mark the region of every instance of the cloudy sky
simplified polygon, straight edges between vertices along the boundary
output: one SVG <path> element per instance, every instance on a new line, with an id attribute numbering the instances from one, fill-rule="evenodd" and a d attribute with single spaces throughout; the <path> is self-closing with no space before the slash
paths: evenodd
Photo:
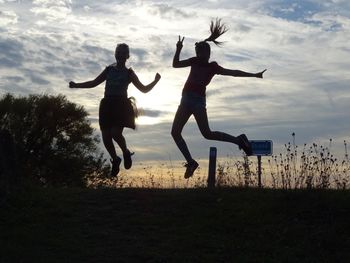
<path id="1" fill-rule="evenodd" d="M 71 80 L 79 82 L 93 79 L 108 65 L 114 62 L 114 50 L 117 43 L 124 42 L 130 44 L 131 54 L 128 64 L 145 84 L 151 82 L 158 71 L 163 78 L 151 92 L 143 94 L 130 84 L 128 94 L 136 97 L 139 107 L 144 109 L 145 115 L 139 119 L 137 131 L 127 130 L 125 135 L 131 149 L 136 152 L 135 158 L 139 160 L 177 160 L 182 158 L 170 135 L 172 121 L 179 102 L 183 85 L 189 72 L 189 68 L 173 69 L 171 64 L 178 35 L 185 36 L 184 46 L 181 58 L 194 57 L 194 43 L 208 37 L 210 20 L 221 17 L 230 30 L 220 38 L 225 42 L 222 48 L 212 46 L 211 60 L 216 61 L 223 67 L 253 72 L 268 69 L 263 80 L 259 79 L 216 76 L 207 89 L 207 105 L 210 125 L 213 130 L 220 130 L 236 135 L 245 132 L 250 139 L 273 139 L 275 154 L 281 150 L 281 145 L 292 140 L 291 134 L 295 131 L 297 144 L 312 143 L 326 143 L 332 137 L 334 150 L 342 152 L 342 141 L 350 138 L 350 91 L 349 87 L 350 75 L 350 2 L 346 0 L 310 0 L 300 1 L 254 0 L 250 1 L 234 0 L 190 0 L 152 1 L 130 0 L 126 1 L 86 0 L 79 1 L 67 0 L 0 0 L 0 95 L 10 92 L 16 95 L 37 94 L 65 94 L 68 99 L 84 106 L 90 114 L 90 119 L 98 134 L 98 106 L 104 90 L 103 84 L 93 89 L 70 90 L 67 83 Z M 235 144 L 207 142 L 200 134 L 194 120 L 190 119 L 183 133 L 195 158 L 207 159 L 209 146 L 217 146 L 219 155 L 240 154 Z"/>

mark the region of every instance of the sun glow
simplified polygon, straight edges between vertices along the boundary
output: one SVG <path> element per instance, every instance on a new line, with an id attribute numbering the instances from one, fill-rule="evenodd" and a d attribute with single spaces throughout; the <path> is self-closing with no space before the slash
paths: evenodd
<path id="1" fill-rule="evenodd" d="M 160 118 L 156 118 L 144 116 L 139 116 L 141 117 L 138 117 L 136 121 L 137 125 L 152 125 L 160 123 Z"/>
<path id="2" fill-rule="evenodd" d="M 149 92 L 145 94 L 138 91 L 134 88 L 130 89 L 129 96 L 132 96 L 136 98 L 136 103 L 139 110 L 140 115 L 135 122 L 139 125 L 150 125 L 157 124 L 163 122 L 168 122 L 172 121 L 178 105 L 181 95 L 181 87 L 177 87 L 172 83 L 179 83 L 177 80 L 172 82 L 168 80 L 162 76 L 162 78 L 158 84 Z M 141 76 L 142 79 L 150 79 L 150 77 Z"/>

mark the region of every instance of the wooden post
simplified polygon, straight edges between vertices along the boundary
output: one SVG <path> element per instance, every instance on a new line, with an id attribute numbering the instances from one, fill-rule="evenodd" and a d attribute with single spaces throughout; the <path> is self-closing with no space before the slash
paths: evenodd
<path id="1" fill-rule="evenodd" d="M 257 155 L 258 161 L 258 187 L 260 188 L 262 187 L 261 178 L 262 173 L 261 168 L 261 155 Z"/>
<path id="2" fill-rule="evenodd" d="M 209 156 L 209 166 L 208 175 L 208 179 L 207 184 L 208 182 L 208 188 L 215 188 L 215 183 L 216 179 L 215 176 L 216 170 L 216 166 L 217 148 L 215 147 L 210 147 Z"/>

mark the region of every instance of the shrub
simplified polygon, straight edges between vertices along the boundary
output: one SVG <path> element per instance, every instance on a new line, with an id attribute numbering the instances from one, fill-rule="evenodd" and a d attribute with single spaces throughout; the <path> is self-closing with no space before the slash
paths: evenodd
<path id="1" fill-rule="evenodd" d="M 54 96 L 46 95 L 30 95 L 26 97 L 15 97 L 10 94 L 6 94 L 0 100 L 0 129 L 8 131 L 12 136 L 15 146 L 17 163 L 18 163 L 17 171 L 22 176 L 27 176 L 39 180 L 44 184 L 67 185 L 84 185 L 84 179 L 88 176 L 105 174 L 105 161 L 102 154 L 98 150 L 97 145 L 99 141 L 97 137 L 93 135 L 93 130 L 87 118 L 88 114 L 84 108 L 68 101 L 65 96 L 61 95 Z"/>

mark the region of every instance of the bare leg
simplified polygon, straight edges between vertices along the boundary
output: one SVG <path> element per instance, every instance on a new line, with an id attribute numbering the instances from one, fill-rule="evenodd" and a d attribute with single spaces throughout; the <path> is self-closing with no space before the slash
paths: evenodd
<path id="1" fill-rule="evenodd" d="M 187 122 L 189 118 L 192 114 L 190 111 L 185 108 L 181 106 L 179 106 L 174 119 L 172 127 L 171 134 L 176 144 L 188 163 L 193 162 L 193 159 L 190 153 L 186 143 L 183 138 L 181 134 L 184 126 Z"/>
<path id="2" fill-rule="evenodd" d="M 123 153 L 124 162 L 124 166 L 126 169 L 130 169 L 132 165 L 131 153 L 130 152 L 127 147 L 125 138 L 124 137 L 122 133 L 123 131 L 123 127 L 113 127 L 112 130 L 112 136 L 113 138 L 117 143 L 121 149 Z"/>
<path id="3" fill-rule="evenodd" d="M 112 138 L 112 134 L 111 130 L 107 129 L 103 129 L 105 130 L 101 130 L 103 143 L 111 158 L 114 160 L 117 158 L 116 150 L 115 149 Z"/>
<path id="4" fill-rule="evenodd" d="M 122 133 L 123 131 L 123 127 L 113 127 L 111 133 L 112 138 L 115 140 L 121 149 L 123 153 L 127 151 L 128 150 L 127 147 L 125 138 Z"/>
<path id="5" fill-rule="evenodd" d="M 110 155 L 112 159 L 111 161 L 112 165 L 110 176 L 115 177 L 113 176 L 117 176 L 120 170 L 119 167 L 121 160 L 117 155 L 116 152 L 113 142 L 112 135 L 112 131 L 109 129 L 105 129 L 103 130 L 102 131 L 101 129 L 103 142 L 106 149 Z"/>
<path id="6" fill-rule="evenodd" d="M 196 120 L 198 126 L 201 132 L 204 137 L 205 138 L 209 140 L 213 140 L 229 142 L 239 145 L 240 145 L 240 139 L 229 134 L 223 132 L 217 131 L 211 131 L 208 122 L 208 118 L 207 113 L 205 108 L 197 109 L 195 113 L 194 111 L 194 116 Z"/>

